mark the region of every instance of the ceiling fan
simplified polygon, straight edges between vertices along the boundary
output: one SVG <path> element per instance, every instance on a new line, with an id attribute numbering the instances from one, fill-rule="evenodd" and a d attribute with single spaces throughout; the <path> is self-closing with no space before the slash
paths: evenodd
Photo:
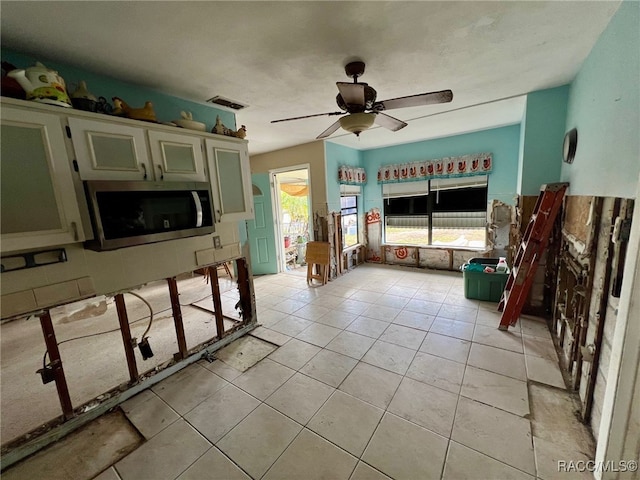
<path id="1" fill-rule="evenodd" d="M 356 80 L 365 72 L 365 63 L 361 61 L 355 61 L 347 64 L 345 70 L 347 76 L 353 78 L 353 83 L 345 82 L 336 82 L 339 92 L 336 98 L 337 105 L 342 111 L 324 113 L 274 120 L 270 123 L 276 123 L 320 116 L 328 116 L 343 115 L 334 123 L 316 138 L 321 139 L 329 136 L 341 127 L 357 136 L 363 131 L 368 129 L 375 123 L 392 131 L 397 131 L 407 126 L 406 122 L 387 115 L 383 111 L 394 109 L 451 102 L 453 98 L 452 90 L 446 90 L 395 98 L 382 101 L 376 101 L 377 91 L 366 83 L 360 83 Z"/>

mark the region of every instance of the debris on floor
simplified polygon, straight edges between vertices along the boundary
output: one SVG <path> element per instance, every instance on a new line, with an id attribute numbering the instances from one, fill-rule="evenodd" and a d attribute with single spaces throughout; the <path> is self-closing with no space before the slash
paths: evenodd
<path id="1" fill-rule="evenodd" d="M 1 473 L 3 480 L 15 480 L 45 478 L 49 480 L 87 479 L 93 478 L 137 448 L 144 440 L 119 409 L 106 414 L 32 456 L 27 458 Z"/>
<path id="2" fill-rule="evenodd" d="M 538 476 L 542 478 L 554 478 L 558 473 L 558 461 L 570 461 L 589 460 L 594 458 L 595 450 L 595 441 L 588 427 L 579 421 L 580 405 L 577 395 L 566 390 L 533 383 L 529 383 L 529 394 L 531 413 L 531 423 Z"/>

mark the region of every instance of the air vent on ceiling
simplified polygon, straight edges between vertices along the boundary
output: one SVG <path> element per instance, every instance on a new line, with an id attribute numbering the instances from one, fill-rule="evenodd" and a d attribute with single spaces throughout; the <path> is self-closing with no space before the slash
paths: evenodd
<path id="1" fill-rule="evenodd" d="M 235 110 L 239 110 L 243 109 L 247 107 L 247 105 L 241 103 L 221 96 L 214 96 L 206 101 L 206 102 L 215 104 L 224 107 Z"/>

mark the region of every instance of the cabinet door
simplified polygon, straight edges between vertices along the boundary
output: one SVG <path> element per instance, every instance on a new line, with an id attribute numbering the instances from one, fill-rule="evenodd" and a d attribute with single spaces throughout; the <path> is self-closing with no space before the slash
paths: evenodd
<path id="1" fill-rule="evenodd" d="M 204 165 L 204 159 L 201 139 L 196 137 L 159 131 L 148 131 L 152 161 L 154 166 L 155 179 L 159 180 L 180 181 L 207 181 Z"/>
<path id="2" fill-rule="evenodd" d="M 68 122 L 70 127 L 80 175 L 83 180 L 153 180 L 153 172 L 147 171 L 150 167 L 149 157 L 146 142 L 146 134 L 145 129 L 141 128 L 104 122 L 73 118 L 69 118 Z"/>
<path id="3" fill-rule="evenodd" d="M 60 119 L 57 115 L 2 107 L 0 150 L 1 173 L 0 177 L 2 252 L 6 252 L 73 243 L 84 240 L 80 215 L 74 188 L 70 162 L 65 145 L 64 132 Z"/>
<path id="4" fill-rule="evenodd" d="M 216 222 L 233 222 L 253 218 L 253 210 L 249 162 L 247 146 L 246 142 L 227 142 L 219 140 L 206 139 L 207 158 L 212 189 L 217 200 L 215 207 Z"/>

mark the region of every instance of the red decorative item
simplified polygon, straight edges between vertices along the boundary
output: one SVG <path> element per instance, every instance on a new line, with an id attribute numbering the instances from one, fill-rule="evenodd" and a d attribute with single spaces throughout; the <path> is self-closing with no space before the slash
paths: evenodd
<path id="1" fill-rule="evenodd" d="M 378 182 L 383 183 L 407 180 L 427 180 L 440 177 L 445 178 L 453 176 L 468 176 L 489 173 L 492 169 L 492 157 L 491 153 L 479 153 L 453 157 L 446 157 L 441 159 L 420 161 L 403 164 L 393 164 L 380 167 L 378 171 Z"/>

